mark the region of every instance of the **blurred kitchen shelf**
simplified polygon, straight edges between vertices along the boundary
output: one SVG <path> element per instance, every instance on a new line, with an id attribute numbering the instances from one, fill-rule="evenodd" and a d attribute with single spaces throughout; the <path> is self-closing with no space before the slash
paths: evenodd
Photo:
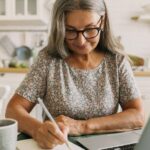
<path id="1" fill-rule="evenodd" d="M 143 21 L 150 22 L 150 14 L 143 14 L 145 15 L 141 15 L 133 16 L 131 18 L 132 20 L 136 20 Z"/>
<path id="2" fill-rule="evenodd" d="M 36 19 L 18 19 L 14 21 L 15 20 L 1 20 L 0 18 L 0 31 L 43 31 L 47 32 L 48 30 L 48 25 L 44 22 L 40 20 Z"/>
<path id="3" fill-rule="evenodd" d="M 134 75 L 138 77 L 138 76 L 141 77 L 150 77 L 150 70 L 148 71 L 134 71 Z"/>
<path id="4" fill-rule="evenodd" d="M 0 68 L 0 73 L 28 73 L 29 72 L 29 68 Z M 134 71 L 134 75 L 138 77 L 138 76 L 141 77 L 150 77 L 150 70 L 148 71 Z"/>
<path id="5" fill-rule="evenodd" d="M 29 68 L 0 68 L 0 73 L 27 73 L 29 70 Z"/>

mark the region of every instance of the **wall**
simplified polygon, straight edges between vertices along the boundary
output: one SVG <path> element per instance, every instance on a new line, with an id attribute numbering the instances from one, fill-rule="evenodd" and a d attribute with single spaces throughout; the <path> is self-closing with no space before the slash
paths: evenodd
<path id="1" fill-rule="evenodd" d="M 146 22 L 144 21 L 136 21 L 129 19 L 133 16 L 137 14 L 141 11 L 143 11 L 141 6 L 147 3 L 149 3 L 150 5 L 150 0 L 106 0 L 106 1 L 110 15 L 112 25 L 114 33 L 117 36 L 121 36 L 121 40 L 125 48 L 125 49 L 128 53 L 135 54 L 141 56 L 147 57 L 148 55 L 150 58 L 150 20 Z"/>
<path id="2" fill-rule="evenodd" d="M 15 45 L 17 47 L 24 45 L 27 45 L 32 48 L 33 47 L 39 44 L 37 43 L 41 40 L 46 40 L 45 38 L 47 37 L 47 33 L 43 32 L 37 32 L 39 31 L 33 32 L 25 32 L 27 31 L 21 32 L 17 32 L 13 31 L 11 32 L 0 32 L 0 38 L 6 35 L 8 36 Z"/>

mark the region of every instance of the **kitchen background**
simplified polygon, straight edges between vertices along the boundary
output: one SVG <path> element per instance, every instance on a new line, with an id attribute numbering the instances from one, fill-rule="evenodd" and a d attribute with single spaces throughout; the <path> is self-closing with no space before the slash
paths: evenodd
<path id="1" fill-rule="evenodd" d="M 9 66 L 14 67 L 24 68 L 29 66 L 33 63 L 34 59 L 39 51 L 47 44 L 48 35 L 51 21 L 51 11 L 53 4 L 55 0 L 0 0 L 0 89 L 2 85 L 6 86 L 6 90 L 8 91 L 8 95 L 5 95 L 5 98 L 1 96 L 4 92 L 0 92 L 0 106 L 2 105 L 2 101 L 4 101 L 4 110 L 10 98 L 26 74 L 27 70 L 21 72 L 23 73 L 17 73 L 21 71 L 7 70 L 4 69 Z M 150 0 L 105 0 L 108 7 L 111 23 L 115 35 L 122 43 L 124 48 L 127 53 L 133 56 L 138 56 L 138 59 L 133 60 L 142 60 L 142 63 L 138 63 L 141 72 L 138 73 L 134 72 L 138 84 L 141 91 L 144 102 L 145 109 L 149 112 L 150 98 L 150 93 L 149 95 L 150 87 L 150 68 Z M 36 109 L 36 114 L 38 114 L 39 109 Z M 0 113 L 1 115 L 1 108 Z"/>
<path id="2" fill-rule="evenodd" d="M 28 46 L 36 56 L 40 49 L 46 45 L 50 26 L 50 17 L 51 13 L 50 11 L 55 0 L 0 0 L 0 59 L 1 65 L 7 65 L 8 61 L 11 59 L 14 54 L 14 51 L 21 51 L 17 53 L 19 59 L 26 59 L 26 57 L 22 56 L 21 52 L 24 53 L 24 50 L 18 50 L 15 48 L 19 48 L 22 46 Z M 150 53 L 150 1 L 148 0 L 106 0 L 108 8 L 112 26 L 115 36 L 120 39 L 127 53 L 143 57 L 144 59 L 149 61 Z"/>
<path id="3" fill-rule="evenodd" d="M 24 61 L 30 65 L 30 56 L 32 56 L 37 55 L 38 51 L 43 48 L 46 44 L 49 31 L 50 23 L 50 18 L 51 14 L 50 12 L 54 1 L 48 0 L 0 0 L 0 58 L 1 66 L 7 67 L 9 62 L 16 59 L 20 61 Z M 14 59 L 14 56 L 17 56 L 17 58 Z"/>

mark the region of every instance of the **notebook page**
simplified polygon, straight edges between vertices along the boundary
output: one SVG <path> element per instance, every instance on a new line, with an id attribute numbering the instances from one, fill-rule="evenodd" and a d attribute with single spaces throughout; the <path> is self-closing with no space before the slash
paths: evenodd
<path id="1" fill-rule="evenodd" d="M 26 140 L 22 140 L 17 142 L 17 150 L 28 150 L 26 149 L 33 150 L 44 150 L 40 148 L 36 142 L 37 141 L 35 141 L 32 139 L 28 139 Z M 54 148 L 53 150 L 68 150 L 67 146 L 65 145 L 67 144 L 62 144 L 64 145 L 59 145 Z M 72 150 L 85 150 L 80 147 L 70 142 L 69 143 L 69 144 Z"/>

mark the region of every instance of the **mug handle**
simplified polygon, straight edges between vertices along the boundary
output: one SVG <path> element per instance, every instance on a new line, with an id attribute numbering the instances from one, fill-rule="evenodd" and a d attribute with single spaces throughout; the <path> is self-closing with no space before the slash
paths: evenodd
<path id="1" fill-rule="evenodd" d="M 4 111 L 5 110 L 2 110 L 4 107 L 3 108 L 4 102 L 8 97 L 10 93 L 10 89 L 11 90 L 9 85 L 0 85 L 0 95 L 1 93 L 0 98 L 0 116 L 2 116 Z"/>

